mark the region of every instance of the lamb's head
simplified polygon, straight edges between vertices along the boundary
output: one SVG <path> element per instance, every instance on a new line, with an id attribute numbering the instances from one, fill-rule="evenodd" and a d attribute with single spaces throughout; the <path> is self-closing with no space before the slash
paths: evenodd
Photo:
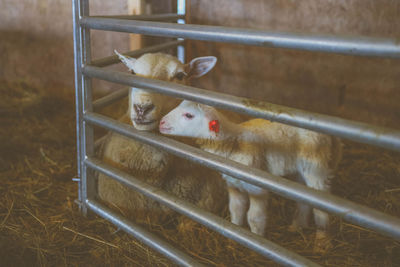
<path id="1" fill-rule="evenodd" d="M 164 53 L 151 53 L 145 54 L 137 59 L 121 55 L 115 51 L 123 63 L 135 74 L 143 77 L 179 83 L 186 83 L 187 79 L 200 77 L 208 73 L 215 65 L 217 60 L 214 56 L 194 58 L 190 63 L 184 64 L 175 57 Z M 129 114 L 132 122 L 136 129 L 141 130 L 151 130 L 156 129 L 159 120 L 166 110 L 170 110 L 177 105 L 177 100 L 173 98 L 150 92 L 146 90 L 138 88 L 131 88 L 129 99 Z"/>
<path id="2" fill-rule="evenodd" d="M 206 139 L 214 139 L 219 136 L 220 128 L 221 114 L 219 113 L 212 107 L 185 100 L 180 105 L 171 111 L 161 119 L 159 127 L 160 132 L 164 134 L 178 136 Z"/>

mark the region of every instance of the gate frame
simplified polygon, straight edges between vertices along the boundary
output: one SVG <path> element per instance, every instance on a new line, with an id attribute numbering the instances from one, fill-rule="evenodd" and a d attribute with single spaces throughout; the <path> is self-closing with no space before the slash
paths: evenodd
<path id="1" fill-rule="evenodd" d="M 301 256 L 210 213 L 167 193 L 161 191 L 141 181 L 94 158 L 94 149 L 96 145 L 93 138 L 93 125 L 99 126 L 145 143 L 235 177 L 288 198 L 306 203 L 356 224 L 400 240 L 400 219 L 335 196 L 329 193 L 319 191 L 260 170 L 254 169 L 156 134 L 138 131 L 132 126 L 127 125 L 93 112 L 128 95 L 128 88 L 119 90 L 93 102 L 91 80 L 96 78 L 133 87 L 137 87 L 226 109 L 253 116 L 283 123 L 397 151 L 400 151 L 400 131 L 396 130 L 273 104 L 219 93 L 193 87 L 139 77 L 121 72 L 102 69 L 103 67 L 120 62 L 116 55 L 92 61 L 90 33 L 91 29 L 123 32 L 158 36 L 231 43 L 269 47 L 276 47 L 364 56 L 400 58 L 400 43 L 393 39 L 296 34 L 227 27 L 168 23 L 163 21 L 175 21 L 184 19 L 184 14 L 176 14 L 117 16 L 102 16 L 90 17 L 89 12 L 89 0 L 72 0 L 74 41 L 75 67 L 77 153 L 79 192 L 79 203 L 82 213 L 86 215 L 91 211 L 107 219 L 133 236 L 182 266 L 202 266 L 197 260 L 177 249 L 155 235 L 114 212 L 95 200 L 96 194 L 94 171 L 99 171 L 145 195 L 160 202 L 202 224 L 281 264 L 291 266 L 319 266 L 306 258 Z M 180 40 L 124 53 L 125 55 L 136 56 L 146 53 L 183 45 L 184 40 Z"/>

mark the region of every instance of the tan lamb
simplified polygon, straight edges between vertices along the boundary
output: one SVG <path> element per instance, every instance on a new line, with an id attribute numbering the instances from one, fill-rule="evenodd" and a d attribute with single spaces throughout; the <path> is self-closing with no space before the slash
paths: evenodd
<path id="1" fill-rule="evenodd" d="M 219 181 L 217 173 L 166 153 L 161 150 L 114 133 L 110 132 L 103 143 L 101 149 L 101 159 L 112 166 L 117 167 L 150 184 L 173 194 L 213 213 L 220 214 L 222 209 L 227 205 L 227 195 L 221 194 L 225 185 Z M 184 83 L 187 79 L 201 77 L 212 69 L 216 62 L 216 57 L 202 57 L 193 59 L 189 64 L 183 64 L 175 57 L 163 53 L 145 54 L 137 59 L 124 56 L 116 52 L 124 64 L 135 74 L 143 77 L 175 82 Z M 117 208 L 129 217 L 133 217 L 137 221 L 148 221 L 149 219 L 153 222 L 158 223 L 172 214 L 171 210 L 99 173 L 98 180 L 98 194 L 100 198 L 109 204 Z M 160 118 L 179 103 L 176 99 L 136 88 L 131 88 L 129 95 L 129 105 L 127 113 L 122 117 L 120 121 L 134 126 L 137 130 L 148 131 L 157 131 Z"/>
<path id="2" fill-rule="evenodd" d="M 283 124 L 260 119 L 253 119 L 239 124 L 233 123 L 212 107 L 184 100 L 179 106 L 163 117 L 160 123 L 160 132 L 167 135 L 191 137 L 195 138 L 199 146 L 204 150 L 224 157 L 243 164 L 249 166 L 265 170 L 277 176 L 297 175 L 301 182 L 314 189 L 326 191 L 330 191 L 330 182 L 341 156 L 341 144 L 339 140 L 323 134 L 300 128 L 290 126 Z M 229 198 L 229 208 L 231 216 L 231 222 L 243 226 L 246 215 L 251 231 L 260 235 L 264 235 L 267 222 L 267 190 L 242 181 L 228 175 L 222 174 L 228 186 Z M 327 213 L 317 209 L 313 209 L 314 217 L 317 228 L 315 250 L 323 250 L 325 246 L 330 244 L 325 232 L 329 224 L 329 217 Z M 298 203 L 298 212 L 293 221 L 292 228 L 308 226 L 311 209 L 308 205 Z"/>

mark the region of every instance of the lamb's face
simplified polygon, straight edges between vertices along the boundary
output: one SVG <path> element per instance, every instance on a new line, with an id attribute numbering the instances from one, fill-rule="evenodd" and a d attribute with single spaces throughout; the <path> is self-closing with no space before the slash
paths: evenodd
<path id="1" fill-rule="evenodd" d="M 132 88 L 131 90 L 129 111 L 131 120 L 135 128 L 139 130 L 151 130 L 156 129 L 166 103 L 167 104 L 175 106 L 178 102 L 178 100 L 137 88 Z M 131 63 L 131 69 L 136 75 L 148 78 L 184 83 L 185 78 L 184 71 L 184 65 L 176 58 L 167 54 L 158 53 L 154 54 L 146 54 Z"/>
<path id="2" fill-rule="evenodd" d="M 187 78 L 192 77 L 200 77 L 205 74 L 213 68 L 216 62 L 216 57 L 209 57 L 195 58 L 188 64 L 181 63 L 176 57 L 163 53 L 145 54 L 137 59 L 124 56 L 115 51 L 123 62 L 132 72 L 138 76 L 166 81 L 180 83 L 186 83 Z M 170 110 L 177 105 L 178 101 L 176 99 L 147 91 L 143 89 L 135 88 L 131 88 L 129 106 L 129 113 L 132 123 L 137 130 L 151 130 L 156 129 L 159 120 L 164 113 L 163 110 Z"/>
<path id="3" fill-rule="evenodd" d="M 159 128 L 160 132 L 164 134 L 178 136 L 198 138 L 207 138 L 205 139 L 214 138 L 218 133 L 218 129 L 213 127 L 213 122 L 216 122 L 216 114 L 213 113 L 211 107 L 209 110 L 206 106 L 185 100 L 180 105 L 163 117 L 160 123 Z"/>

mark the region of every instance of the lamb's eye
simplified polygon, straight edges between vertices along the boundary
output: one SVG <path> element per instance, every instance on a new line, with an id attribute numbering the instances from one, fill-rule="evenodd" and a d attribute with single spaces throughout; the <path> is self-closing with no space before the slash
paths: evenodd
<path id="1" fill-rule="evenodd" d="M 189 113 L 185 113 L 184 116 L 189 119 L 191 119 L 195 116 Z"/>
<path id="2" fill-rule="evenodd" d="M 175 78 L 179 80 L 183 80 L 183 79 L 185 76 L 186 75 L 182 72 L 180 72 L 176 74 L 175 77 Z"/>

